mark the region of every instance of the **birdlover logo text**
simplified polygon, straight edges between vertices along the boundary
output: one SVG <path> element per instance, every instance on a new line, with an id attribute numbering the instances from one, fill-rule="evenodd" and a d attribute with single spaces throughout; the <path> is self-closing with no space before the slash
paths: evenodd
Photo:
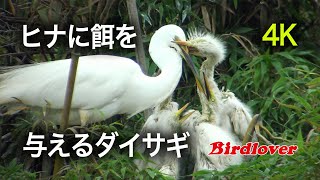
<path id="1" fill-rule="evenodd" d="M 259 146 L 259 142 L 249 142 L 245 145 L 241 146 L 242 145 L 230 145 L 230 142 L 225 143 L 221 142 L 214 142 L 210 144 L 212 149 L 211 148 L 211 152 L 207 155 L 215 155 L 219 154 L 228 155 L 234 155 L 238 154 L 245 155 L 264 155 L 268 153 L 268 154 L 273 155 L 276 153 L 280 155 L 292 155 L 298 150 L 298 146 L 296 145 L 263 145 Z"/>

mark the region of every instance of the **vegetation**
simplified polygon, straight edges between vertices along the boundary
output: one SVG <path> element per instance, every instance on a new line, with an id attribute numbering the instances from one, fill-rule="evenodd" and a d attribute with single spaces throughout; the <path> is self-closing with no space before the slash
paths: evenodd
<path id="1" fill-rule="evenodd" d="M 233 91 L 237 97 L 248 104 L 254 112 L 262 115 L 263 123 L 274 134 L 290 141 L 286 142 L 269 139 L 276 144 L 297 144 L 299 148 L 298 152 L 292 156 L 267 155 L 255 157 L 241 165 L 231 167 L 222 172 L 208 171 L 195 172 L 193 176 L 197 178 L 219 179 L 225 177 L 229 179 L 319 179 L 320 165 L 320 38 L 320 3 L 314 0 L 253 1 L 225 0 L 165 0 L 161 1 L 137 0 L 145 50 L 154 31 L 165 24 L 176 24 L 187 30 L 191 28 L 205 29 L 220 36 L 228 46 L 227 60 L 217 68 L 215 77 L 220 87 Z M 52 29 L 54 23 L 63 29 L 68 29 L 70 24 L 87 27 L 96 23 L 120 25 L 129 23 L 130 17 L 127 12 L 127 1 L 99 0 L 62 1 L 58 0 L 8 0 L 0 2 L 0 66 L 8 66 L 70 58 L 72 50 L 66 46 L 68 38 L 59 38 L 58 42 L 50 49 L 43 45 L 39 48 L 27 48 L 23 46 L 21 33 L 23 23 L 30 27 L 38 27 L 42 30 Z M 38 159 L 32 159 L 29 154 L 23 153 L 22 148 L 25 144 L 28 131 L 44 133 L 55 132 L 59 128 L 43 120 L 34 119 L 32 111 L 18 111 L 9 116 L 4 115 L 0 117 L 1 126 L 0 133 L 1 137 L 0 148 L 1 155 L 0 166 L 0 177 L 15 179 L 30 179 L 52 177 L 53 159 L 43 156 Z M 133 177 L 140 179 L 169 179 L 156 170 L 150 169 L 138 172 L 132 158 L 128 158 L 128 152 L 115 148 L 103 158 L 98 158 L 96 151 L 92 156 L 83 159 L 72 156 L 61 171 L 59 179 L 129 179 Z M 119 144 L 131 138 L 142 126 L 145 120 L 143 115 L 139 114 L 128 121 L 124 118 L 118 117 L 103 123 L 94 124 L 84 130 L 90 133 L 91 144 L 95 143 L 102 132 L 118 131 L 120 136 Z M 261 38 L 272 23 L 284 23 L 287 28 L 292 23 L 298 23 L 291 33 L 299 47 L 291 46 L 290 41 L 285 41 L 285 46 L 271 46 L 271 42 L 262 42 Z M 195 89 L 195 83 L 190 71 L 186 68 L 182 79 L 174 95 L 174 100 L 182 104 L 191 101 L 193 109 L 199 109 L 200 104 Z M 81 47 L 81 54 L 111 54 L 128 57 L 135 59 L 135 54 L 132 49 L 123 49 L 117 44 L 112 50 L 105 47 L 94 49 Z M 146 68 L 149 75 L 156 73 L 157 68 L 146 54 Z M 50 42 L 52 38 L 39 35 L 38 39 L 43 44 Z M 72 126 L 66 131 L 70 134 L 80 130 Z M 195 65 L 200 68 L 201 62 L 194 58 Z M 136 153 L 134 158 L 143 158 Z M 92 38 L 85 36 L 84 41 Z M 6 112 L 3 107 L 0 112 Z M 72 144 L 72 140 L 66 141 Z"/>

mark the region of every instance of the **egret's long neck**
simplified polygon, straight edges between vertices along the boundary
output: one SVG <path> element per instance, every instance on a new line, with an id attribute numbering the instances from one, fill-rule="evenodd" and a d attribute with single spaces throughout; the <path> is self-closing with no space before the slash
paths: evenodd
<path id="1" fill-rule="evenodd" d="M 180 55 L 172 48 L 166 47 L 164 48 L 159 48 L 155 51 L 151 53 L 151 56 L 156 65 L 160 68 L 161 72 L 158 76 L 154 77 L 144 76 L 144 82 L 143 86 L 148 88 L 148 92 L 147 96 L 149 99 L 153 99 L 156 103 L 152 105 L 157 105 L 163 101 L 172 94 L 178 83 L 180 79 L 182 72 L 182 60 Z"/>
<path id="2" fill-rule="evenodd" d="M 198 91 L 198 92 L 202 106 L 202 115 L 206 117 L 205 118 L 214 123 L 216 122 L 218 117 L 217 118 L 216 113 L 218 110 L 219 106 L 221 106 L 221 100 L 222 94 L 218 87 L 218 86 L 214 79 L 214 69 L 217 61 L 216 60 L 214 56 L 212 57 L 207 57 L 207 59 L 202 63 L 200 71 L 201 73 L 200 75 L 202 80 L 204 75 L 208 81 L 209 90 L 210 92 L 211 90 L 214 95 L 214 101 L 208 101 L 208 100 L 204 94 Z"/>
<path id="3" fill-rule="evenodd" d="M 207 78 L 209 84 L 210 90 L 211 91 L 214 93 L 217 103 L 219 103 L 218 101 L 220 100 L 222 95 L 220 90 L 219 89 L 217 84 L 214 79 L 214 71 L 216 64 L 217 66 L 217 62 L 214 55 L 210 57 L 206 57 L 208 58 L 203 62 L 200 70 L 201 72 L 201 76 L 206 76 L 206 80 Z"/>

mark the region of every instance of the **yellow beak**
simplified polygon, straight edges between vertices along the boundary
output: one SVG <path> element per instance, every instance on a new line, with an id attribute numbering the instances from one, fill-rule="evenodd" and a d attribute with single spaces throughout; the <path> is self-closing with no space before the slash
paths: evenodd
<path id="1" fill-rule="evenodd" d="M 200 78 L 199 74 L 196 69 L 194 63 L 193 63 L 191 58 L 187 52 L 189 52 L 188 47 L 192 47 L 192 43 L 191 45 L 188 41 L 174 40 L 176 41 L 172 41 L 177 44 L 181 47 L 183 55 L 186 61 L 186 62 L 191 69 L 194 75 L 196 80 L 196 84 L 199 90 L 203 93 L 208 97 L 207 91 L 207 87 L 205 86 L 203 81 Z M 186 49 L 188 50 L 185 50 Z"/>
<path id="2" fill-rule="evenodd" d="M 189 103 L 186 104 L 176 112 L 176 116 L 179 117 L 180 117 L 183 111 L 188 107 Z"/>
<path id="3" fill-rule="evenodd" d="M 174 42 L 179 45 L 182 46 L 187 46 L 188 47 L 192 45 L 187 41 L 175 40 Z"/>
<path id="4" fill-rule="evenodd" d="M 185 115 L 180 119 L 179 120 L 180 123 L 182 123 L 190 117 L 195 111 L 193 111 Z"/>

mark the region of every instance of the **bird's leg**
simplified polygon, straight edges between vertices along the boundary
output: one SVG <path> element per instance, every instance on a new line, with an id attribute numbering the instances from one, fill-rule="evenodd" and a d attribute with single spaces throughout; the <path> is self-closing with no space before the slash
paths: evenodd
<path id="1" fill-rule="evenodd" d="M 289 142 L 289 141 L 280 137 L 273 136 L 271 132 L 264 126 L 263 127 L 262 121 L 259 121 L 258 124 L 258 128 L 260 128 L 266 132 L 270 137 L 272 139 L 284 141 Z"/>
<path id="2" fill-rule="evenodd" d="M 254 132 L 255 128 L 256 123 L 257 125 L 258 120 L 260 117 L 259 113 L 258 115 L 257 113 L 252 119 L 248 127 L 242 142 L 242 145 L 244 145 L 250 141 L 252 140 L 252 136 Z"/>
<path id="3" fill-rule="evenodd" d="M 244 145 L 248 142 L 252 140 L 253 134 L 255 132 L 258 138 L 265 142 L 265 143 L 269 145 L 272 144 L 269 140 L 262 135 L 260 131 L 260 127 L 263 130 L 273 139 L 285 141 L 289 142 L 288 141 L 288 140 L 278 137 L 273 136 L 269 130 L 264 126 L 263 125 L 259 114 L 256 114 L 252 119 L 248 127 L 243 140 L 242 143 L 242 145 Z"/>
<path id="4" fill-rule="evenodd" d="M 262 123 L 257 122 L 255 125 L 255 131 L 257 135 L 257 137 L 265 142 L 266 144 L 271 145 L 272 145 L 272 143 L 260 133 L 260 124 Z"/>

